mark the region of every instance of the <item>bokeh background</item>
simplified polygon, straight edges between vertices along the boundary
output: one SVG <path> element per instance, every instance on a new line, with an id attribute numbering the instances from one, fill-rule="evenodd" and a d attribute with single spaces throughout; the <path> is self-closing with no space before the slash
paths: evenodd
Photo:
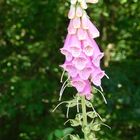
<path id="1" fill-rule="evenodd" d="M 57 140 L 67 134 L 76 132 L 80 133 L 80 130 L 73 130 L 68 123 L 64 127 L 66 109 L 64 105 L 60 107 L 52 114 L 52 109 L 58 104 L 59 92 L 61 87 L 60 78 L 62 71 L 62 69 L 58 66 L 64 62 L 64 56 L 60 54 L 59 48 L 63 47 L 63 42 L 67 32 L 68 19 L 67 15 L 69 8 L 69 0 L 0 0 L 0 140 Z M 103 87 L 108 104 L 105 105 L 100 94 L 95 94 L 95 99 L 93 103 L 96 109 L 100 114 L 112 128 L 111 130 L 103 126 L 98 136 L 100 140 L 140 140 L 140 57 L 140 4 L 140 0 L 99 0 L 98 4 L 89 6 L 88 12 L 92 20 L 101 32 L 100 38 L 96 39 L 101 48 L 105 52 L 105 56 L 102 62 L 102 68 L 105 69 L 111 80 L 103 79 Z M 67 100 L 71 99 L 76 91 L 72 88 L 67 88 L 64 93 L 63 100 Z M 69 112 L 73 115 L 75 113 L 73 110 Z"/>

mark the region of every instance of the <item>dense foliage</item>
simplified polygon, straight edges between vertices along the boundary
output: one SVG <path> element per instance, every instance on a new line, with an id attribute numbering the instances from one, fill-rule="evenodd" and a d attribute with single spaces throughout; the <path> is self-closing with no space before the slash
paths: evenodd
<path id="1" fill-rule="evenodd" d="M 52 110 L 58 103 L 59 91 L 61 87 L 60 81 L 59 81 L 62 71 L 59 65 L 63 63 L 64 57 L 60 54 L 59 49 L 63 44 L 64 37 L 66 34 L 66 29 L 68 22 L 67 15 L 69 7 L 69 2 L 65 0 L 0 0 L 0 74 L 0 140 L 56 140 L 69 133 L 73 133 L 75 132 L 67 123 L 64 127 L 66 109 L 63 105 L 52 114 Z M 140 17 L 140 0 L 99 0 L 99 4 L 90 6 L 90 16 L 101 32 L 101 37 L 97 40 L 106 54 L 102 66 L 105 67 L 110 79 L 110 80 L 103 79 L 103 85 L 108 104 L 105 106 L 100 94 L 96 94 L 93 103 L 96 109 L 112 128 L 111 130 L 103 126 L 99 134 L 101 140 L 139 140 L 140 138 L 140 87 L 140 81 L 139 77 L 140 69 L 140 52 L 139 47 L 140 43 L 139 39 L 140 31 L 140 25 L 139 21 Z M 72 98 L 75 92 L 73 88 L 67 88 L 63 97 L 63 100 L 67 100 Z M 73 117 L 74 110 L 70 110 L 70 117 Z"/>

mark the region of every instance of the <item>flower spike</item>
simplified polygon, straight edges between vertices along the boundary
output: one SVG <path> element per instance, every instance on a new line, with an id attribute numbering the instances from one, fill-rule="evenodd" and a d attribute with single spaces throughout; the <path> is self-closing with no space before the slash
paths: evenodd
<path id="1" fill-rule="evenodd" d="M 76 115 L 75 119 L 70 119 L 65 123 L 70 122 L 73 127 L 81 125 L 83 133 L 84 133 L 84 140 L 93 140 L 97 139 L 93 133 L 93 131 L 99 131 L 100 129 L 100 125 L 105 123 L 100 123 L 94 118 L 99 117 L 100 121 L 104 121 L 103 120 L 100 115 L 96 112 L 91 102 L 94 97 L 94 90 L 98 91 L 102 96 L 105 103 L 107 104 L 107 101 L 103 93 L 102 82 L 102 78 L 105 77 L 109 78 L 105 72 L 101 69 L 100 64 L 102 58 L 103 58 L 104 54 L 100 49 L 95 40 L 96 38 L 100 36 L 100 33 L 96 27 L 91 21 L 88 15 L 87 14 L 86 10 L 88 7 L 88 3 L 92 3 L 93 4 L 98 3 L 98 0 L 70 0 L 71 5 L 69 10 L 68 17 L 70 20 L 67 30 L 68 31 L 64 44 L 63 48 L 60 49 L 61 52 L 65 57 L 64 65 L 63 63 L 61 66 L 67 74 L 68 78 L 63 84 L 60 91 L 60 96 L 59 100 L 61 100 L 62 96 L 63 93 L 66 87 L 69 86 L 74 87 L 77 91 L 77 93 L 73 100 L 67 101 L 67 106 L 66 104 L 67 110 L 66 116 L 68 119 L 69 113 L 69 109 L 72 107 L 76 107 L 77 109 L 78 114 Z M 77 135 L 71 135 L 70 133 L 69 137 L 70 135 L 71 140 L 81 140 L 79 136 Z M 92 111 L 87 112 L 86 108 L 92 109 Z M 63 78 L 64 73 L 63 73 L 61 79 L 61 83 Z M 90 117 L 91 122 L 89 123 L 88 117 L 89 119 Z M 82 111 L 82 113 L 79 112 Z M 80 108 L 81 105 L 81 110 Z"/>

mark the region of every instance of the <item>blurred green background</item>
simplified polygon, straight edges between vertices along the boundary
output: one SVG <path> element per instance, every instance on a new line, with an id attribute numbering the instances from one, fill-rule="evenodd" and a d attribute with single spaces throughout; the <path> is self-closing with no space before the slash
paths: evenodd
<path id="1" fill-rule="evenodd" d="M 67 15 L 69 8 L 69 0 L 0 0 L 0 140 L 57 140 L 65 135 L 69 133 L 75 133 L 68 123 L 65 127 L 63 124 L 66 120 L 65 116 L 66 110 L 65 106 L 63 105 L 52 114 L 52 109 L 58 104 L 59 92 L 62 85 L 60 82 L 60 78 L 62 71 L 59 65 L 63 63 L 65 57 L 60 53 L 59 48 L 63 46 L 63 41 L 66 35 L 67 31 L 66 29 L 69 21 Z M 98 4 L 89 6 L 88 12 L 95 25 L 99 28 L 101 35 L 97 40 L 105 54 L 104 60 L 102 62 L 102 66 L 106 71 L 110 78 L 110 80 L 103 79 L 103 86 L 108 103 L 109 104 L 105 105 L 100 95 L 96 94 L 96 99 L 93 103 L 96 109 L 112 128 L 111 130 L 103 126 L 98 136 L 100 140 L 140 140 L 140 73 L 140 40 L 140 0 L 99 0 Z M 74 88 L 67 88 L 62 99 L 67 100 L 72 98 L 75 92 Z M 71 116 L 76 112 L 70 110 Z M 80 133 L 80 129 L 75 130 Z"/>

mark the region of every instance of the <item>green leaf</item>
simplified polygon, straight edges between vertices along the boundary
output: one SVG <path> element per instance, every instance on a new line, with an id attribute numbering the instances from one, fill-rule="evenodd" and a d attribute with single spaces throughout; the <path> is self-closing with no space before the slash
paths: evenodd
<path id="1" fill-rule="evenodd" d="M 72 133 L 74 130 L 73 128 L 69 127 L 67 129 L 66 127 L 63 131 L 64 136 L 65 136 Z"/>
<path id="2" fill-rule="evenodd" d="M 60 138 L 64 136 L 63 130 L 56 129 L 54 133 L 54 135 L 58 138 Z"/>

